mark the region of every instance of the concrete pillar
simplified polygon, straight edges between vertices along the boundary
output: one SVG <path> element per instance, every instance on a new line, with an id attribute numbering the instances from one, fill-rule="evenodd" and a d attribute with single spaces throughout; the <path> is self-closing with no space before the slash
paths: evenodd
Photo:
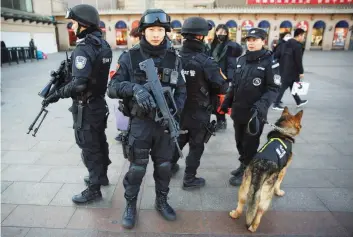
<path id="1" fill-rule="evenodd" d="M 312 37 L 313 29 L 313 23 L 314 25 L 313 21 L 307 21 L 308 23 L 307 37 L 306 38 L 305 50 L 310 50 Z"/>
<path id="2" fill-rule="evenodd" d="M 347 50 L 349 49 L 351 34 L 352 36 L 352 30 L 348 30 L 345 44 L 344 49 Z"/>

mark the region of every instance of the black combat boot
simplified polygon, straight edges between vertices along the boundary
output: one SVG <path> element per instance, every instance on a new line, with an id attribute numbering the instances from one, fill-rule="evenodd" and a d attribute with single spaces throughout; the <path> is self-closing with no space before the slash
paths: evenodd
<path id="1" fill-rule="evenodd" d="M 100 185 L 89 185 L 86 189 L 79 194 L 72 197 L 72 201 L 77 204 L 84 204 L 92 201 L 96 201 L 101 199 L 102 198 L 102 194 L 100 190 Z"/>
<path id="2" fill-rule="evenodd" d="M 177 163 L 176 164 L 172 164 L 171 169 L 172 175 L 175 175 L 178 171 L 180 167 Z"/>
<path id="3" fill-rule="evenodd" d="M 229 184 L 233 186 L 240 186 L 242 182 L 244 173 L 246 167 L 243 168 L 239 167 L 239 173 L 238 171 L 237 176 L 232 176 L 229 180 Z"/>
<path id="4" fill-rule="evenodd" d="M 195 175 L 188 174 L 184 174 L 183 183 L 182 189 L 187 190 L 198 188 L 202 188 L 201 187 L 205 186 L 205 179 L 201 178 L 195 177 Z"/>
<path id="5" fill-rule="evenodd" d="M 234 169 L 231 173 L 231 175 L 235 176 L 239 176 L 240 173 L 242 175 L 243 174 L 246 167 L 242 162 L 239 167 L 235 170 Z"/>
<path id="6" fill-rule="evenodd" d="M 123 214 L 122 221 L 122 226 L 127 229 L 131 229 L 135 226 L 136 218 L 136 214 L 137 212 L 136 207 L 137 201 L 137 197 L 130 198 L 125 196 L 127 202 L 125 210 Z"/>
<path id="7" fill-rule="evenodd" d="M 169 221 L 173 221 L 176 220 L 176 214 L 173 208 L 168 204 L 167 199 L 168 192 L 164 192 L 156 190 L 156 197 L 155 204 L 155 208 L 164 218 L 165 219 Z"/>

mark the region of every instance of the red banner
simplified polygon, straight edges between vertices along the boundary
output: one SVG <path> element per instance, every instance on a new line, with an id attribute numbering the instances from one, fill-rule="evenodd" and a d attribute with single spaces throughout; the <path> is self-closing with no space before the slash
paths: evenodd
<path id="1" fill-rule="evenodd" d="M 353 0 L 247 0 L 247 4 L 309 4 L 313 5 L 322 4 L 353 4 Z"/>

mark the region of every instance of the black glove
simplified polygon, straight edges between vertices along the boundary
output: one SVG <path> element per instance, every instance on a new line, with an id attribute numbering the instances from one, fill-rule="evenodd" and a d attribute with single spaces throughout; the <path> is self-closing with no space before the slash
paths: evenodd
<path id="1" fill-rule="evenodd" d="M 58 92 L 56 90 L 54 93 L 50 95 L 45 99 L 42 101 L 42 105 L 46 107 L 47 106 L 52 103 L 56 103 L 60 98 L 60 96 Z"/>
<path id="2" fill-rule="evenodd" d="M 133 95 L 139 107 L 143 109 L 144 111 L 148 113 L 150 111 L 154 108 L 156 108 L 156 104 L 155 104 L 154 100 L 151 95 L 145 87 L 141 85 L 137 84 L 133 86 Z"/>

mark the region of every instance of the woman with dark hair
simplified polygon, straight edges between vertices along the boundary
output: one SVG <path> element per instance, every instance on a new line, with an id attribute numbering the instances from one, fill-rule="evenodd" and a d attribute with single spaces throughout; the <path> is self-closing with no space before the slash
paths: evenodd
<path id="1" fill-rule="evenodd" d="M 216 28 L 214 38 L 211 44 L 210 56 L 212 56 L 228 79 L 227 78 L 227 82 L 231 82 L 234 73 L 237 57 L 241 56 L 243 51 L 242 47 L 238 44 L 229 40 L 229 28 L 224 24 L 219 24 Z M 217 130 L 226 129 L 227 125 L 226 119 L 224 113 L 220 113 L 217 111 L 220 106 L 221 99 L 219 98 L 225 95 L 219 95 L 215 98 L 213 98 L 213 103 L 214 111 L 212 111 L 216 114 L 217 120 Z"/>
<path id="2" fill-rule="evenodd" d="M 139 43 L 140 39 L 141 39 L 142 35 L 138 30 L 138 28 L 133 28 L 130 32 L 129 36 L 130 36 L 131 41 L 132 39 L 132 46 L 133 46 Z"/>

